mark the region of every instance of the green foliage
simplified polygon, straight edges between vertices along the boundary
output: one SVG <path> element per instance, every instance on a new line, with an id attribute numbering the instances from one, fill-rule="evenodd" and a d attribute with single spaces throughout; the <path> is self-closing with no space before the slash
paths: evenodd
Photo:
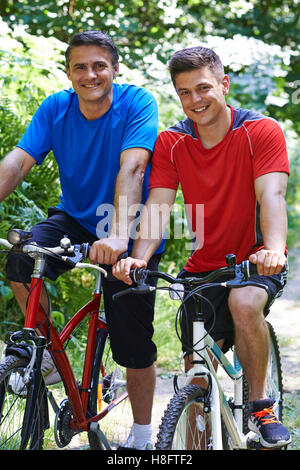
<path id="1" fill-rule="evenodd" d="M 47 95 L 66 85 L 67 81 L 57 63 L 61 61 L 61 55 L 64 48 L 60 42 L 53 39 L 37 38 L 26 33 L 20 28 L 11 31 L 4 22 L 0 22 L 0 38 L 2 46 L 0 53 L 0 66 L 1 70 L 0 81 L 0 160 L 15 147 L 37 107 Z M 0 237 L 5 238 L 8 230 L 13 226 L 27 230 L 35 224 L 44 218 L 48 207 L 56 204 L 60 191 L 58 181 L 58 173 L 57 166 L 53 164 L 53 156 L 49 156 L 42 168 L 35 166 L 18 188 L 0 204 Z M 12 296 L 11 290 L 4 277 L 5 256 L 1 256 L 0 261 L 1 278 L 0 315 L 1 325 L 13 324 L 21 319 L 21 315 Z"/>
<path id="2" fill-rule="evenodd" d="M 288 248 L 299 248 L 300 218 L 299 208 L 300 198 L 299 192 L 300 182 L 300 152 L 298 146 L 298 139 L 295 144 L 297 145 L 296 148 L 290 148 L 290 175 L 288 184 L 287 197 L 286 196 L 288 219 Z"/>
<path id="3" fill-rule="evenodd" d="M 0 81 L 1 92 L 0 97 L 0 160 L 13 149 L 22 135 L 33 114 L 43 99 L 51 93 L 68 85 L 65 75 L 59 65 L 64 49 L 63 44 L 56 40 L 31 36 L 20 27 L 10 30 L 5 23 L 0 21 L 0 40 L 4 46 L 0 51 L 0 66 L 1 70 Z M 45 211 L 49 202 L 53 204 L 59 194 L 58 183 L 58 169 L 53 163 L 53 157 L 49 156 L 42 170 L 37 166 L 28 174 L 25 185 L 17 191 L 20 200 L 31 199 L 40 205 L 39 208 Z M 13 207 L 16 201 L 12 201 Z"/>
<path id="4" fill-rule="evenodd" d="M 119 2 L 115 0 L 62 0 L 58 2 L 51 0 L 2 0 L 0 4 L 0 14 L 8 25 L 24 24 L 28 33 L 51 38 L 55 37 L 64 42 L 74 33 L 85 30 L 98 29 L 108 32 L 113 38 L 119 48 L 123 62 L 133 68 L 140 68 L 150 79 L 156 59 L 165 64 L 174 50 L 196 41 L 200 43 L 209 39 L 209 44 L 216 37 L 238 41 L 242 38 L 252 38 L 262 42 L 257 47 L 258 54 L 266 45 L 275 45 L 287 53 L 287 57 L 281 60 L 281 68 L 285 78 L 280 75 L 273 79 L 280 97 L 285 103 L 268 103 L 267 110 L 269 114 L 280 121 L 290 119 L 299 134 L 300 124 L 295 93 L 299 87 L 300 57 L 298 45 L 300 30 L 299 13 L 294 0 L 251 1 L 237 0 L 165 0 L 158 1 L 150 0 L 146 2 L 139 0 Z M 263 65 L 266 73 L 259 73 L 255 80 L 252 70 L 248 70 L 249 76 L 245 78 L 246 86 L 250 82 L 256 83 L 255 93 L 245 97 L 248 108 L 258 100 L 258 95 L 267 96 L 259 87 L 265 88 L 269 80 L 268 71 L 272 77 L 273 62 L 271 57 L 268 68 L 257 59 L 257 70 Z M 243 55 L 248 49 L 242 45 L 239 49 L 239 65 L 243 64 Z M 223 47 L 221 57 L 227 54 L 228 42 Z M 235 72 L 230 63 L 228 72 Z M 242 74 L 247 73 L 247 67 L 243 70 L 239 67 Z M 259 99 L 260 106 L 263 99 Z"/>
<path id="5" fill-rule="evenodd" d="M 86 30 L 102 30 L 110 34 L 122 50 L 123 58 L 127 64 L 139 63 L 141 55 L 145 52 L 150 54 L 164 41 L 166 32 L 171 25 L 165 15 L 165 11 L 173 2 L 166 0 L 158 2 L 152 0 L 145 2 L 138 0 L 129 1 L 121 3 L 116 0 L 72 0 L 74 1 L 64 0 L 55 3 L 53 0 L 43 1 L 36 0 L 28 1 L 3 0 L 1 4 L 0 14 L 8 24 L 12 25 L 17 22 L 26 24 L 29 32 L 35 35 L 54 36 L 65 42 L 74 33 Z"/>
<path id="6" fill-rule="evenodd" d="M 181 302 L 170 300 L 168 292 L 158 291 L 156 297 L 156 305 L 154 323 L 154 334 L 153 339 L 158 349 L 157 366 L 166 370 L 179 370 L 179 367 L 181 355 L 181 344 L 175 332 L 175 326 L 176 314 Z"/>

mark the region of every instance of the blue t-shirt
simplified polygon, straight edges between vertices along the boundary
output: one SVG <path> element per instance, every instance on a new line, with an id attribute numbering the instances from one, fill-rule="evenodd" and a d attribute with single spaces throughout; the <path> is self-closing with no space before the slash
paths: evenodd
<path id="1" fill-rule="evenodd" d="M 158 113 L 156 101 L 150 92 L 145 89 L 132 85 L 122 84 L 113 84 L 113 101 L 108 111 L 96 120 L 90 121 L 86 120 L 79 108 L 78 95 L 71 89 L 55 93 L 46 98 L 33 116 L 32 120 L 18 146 L 31 155 L 40 165 L 48 154 L 52 150 L 58 164 L 62 193 L 57 207 L 66 212 L 90 232 L 100 238 L 107 237 L 111 226 L 116 178 L 120 169 L 120 158 L 121 152 L 127 149 L 136 147 L 145 148 L 152 151 L 157 137 L 158 121 Z M 146 201 L 148 194 L 148 179 L 150 168 L 150 163 L 145 173 L 143 187 L 142 204 Z M 157 251 L 161 252 L 163 248 L 163 242 Z"/>

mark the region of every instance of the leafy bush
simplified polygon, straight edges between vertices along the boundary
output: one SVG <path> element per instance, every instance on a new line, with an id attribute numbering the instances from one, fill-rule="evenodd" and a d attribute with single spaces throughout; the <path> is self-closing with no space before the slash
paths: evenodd
<path id="1" fill-rule="evenodd" d="M 70 86 L 64 72 L 64 54 L 66 44 L 52 37 L 34 36 L 27 33 L 25 28 L 20 26 L 10 28 L 0 18 L 0 38 L 2 46 L 0 52 L 0 160 L 17 144 L 33 114 L 44 98 L 53 92 Z M 34 167 L 27 176 L 25 181 L 4 201 L 0 205 L 0 237 L 5 237 L 8 229 L 12 226 L 28 229 L 35 223 L 44 218 L 48 207 L 56 205 L 60 192 L 58 169 L 53 155 L 49 154 L 43 165 Z M 260 48 L 247 41 L 248 47 L 244 48 L 256 61 L 237 65 L 237 49 L 240 53 L 239 41 L 227 43 L 228 47 L 224 47 L 224 38 L 210 37 L 208 46 L 213 45 L 217 52 L 225 54 L 226 64 L 232 73 L 232 88 L 230 98 L 230 103 L 257 109 L 264 112 L 268 109 L 265 103 L 269 95 L 276 95 L 274 77 L 271 73 L 270 65 L 272 49 L 265 51 L 263 41 Z M 149 66 L 146 73 L 138 69 L 130 70 L 121 64 L 121 75 L 118 81 L 125 80 L 149 88 L 157 97 L 160 113 L 160 131 L 184 117 L 170 80 L 164 63 L 152 62 L 152 55 L 144 56 L 144 62 Z M 55 318 L 58 325 L 67 320 L 79 305 L 85 302 L 93 288 L 89 273 L 75 272 L 65 274 L 54 283 L 48 283 Z M 162 270 L 175 274 L 182 268 L 189 253 L 186 246 L 189 241 L 185 219 L 172 216 L 170 226 L 171 235 L 167 241 L 167 249 L 161 263 Z M 300 157 L 297 151 L 299 138 L 296 134 L 294 148 L 291 154 L 291 175 L 287 196 L 289 223 L 289 248 L 297 243 L 300 223 L 299 212 L 299 173 Z M 0 322 L 21 322 L 21 316 L 4 275 L 4 256 L 0 260 Z M 182 224 L 183 238 L 174 240 L 172 235 L 176 224 Z M 281 65 L 280 56 L 272 59 L 272 67 L 276 65 L 277 80 L 285 80 L 277 73 Z M 183 213 L 184 202 L 180 190 L 177 196 L 176 203 Z M 191 37 L 182 37 L 182 45 L 189 45 Z M 286 123 L 287 130 L 293 128 L 293 123 Z M 257 91 L 256 83 L 260 84 Z M 170 47 L 170 54 L 174 50 Z"/>
<path id="2" fill-rule="evenodd" d="M 41 37 L 35 37 L 25 33 L 24 29 L 19 27 L 12 30 L 0 18 L 0 40 L 3 45 L 0 51 L 0 66 L 1 70 L 0 81 L 0 124 L 1 128 L 0 151 L 0 160 L 15 147 L 40 102 L 49 94 L 68 85 L 61 67 L 65 45 L 54 39 L 45 39 Z M 49 155 L 42 167 L 35 166 L 15 191 L 0 204 L 0 237 L 5 238 L 8 230 L 12 226 L 28 230 L 31 226 L 45 217 L 47 207 L 56 204 L 60 191 L 58 181 L 58 171 L 52 155 Z M 0 261 L 1 276 L 0 281 L 0 317 L 1 325 L 18 322 L 21 317 L 20 313 L 4 275 L 5 256 L 1 256 Z"/>

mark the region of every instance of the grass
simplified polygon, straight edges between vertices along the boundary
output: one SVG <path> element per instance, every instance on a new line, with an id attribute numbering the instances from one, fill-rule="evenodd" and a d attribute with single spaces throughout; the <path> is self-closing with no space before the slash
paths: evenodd
<path id="1" fill-rule="evenodd" d="M 300 450 L 300 415 L 299 411 L 300 407 L 300 391 L 296 390 L 295 392 L 289 393 L 284 394 L 284 398 L 283 405 L 284 403 L 283 414 L 283 421 L 285 425 L 289 430 L 292 437 L 292 441 L 289 447 L 289 450 Z"/>

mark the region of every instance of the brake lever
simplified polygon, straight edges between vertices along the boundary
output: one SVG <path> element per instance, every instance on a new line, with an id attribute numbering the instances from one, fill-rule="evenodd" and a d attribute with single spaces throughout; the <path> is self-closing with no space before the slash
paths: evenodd
<path id="1" fill-rule="evenodd" d="M 113 301 L 114 301 L 122 296 L 130 294 L 139 294 L 141 295 L 149 293 L 155 290 L 156 289 L 154 286 L 150 286 L 146 284 L 140 284 L 136 287 L 134 287 L 126 289 L 122 291 L 120 291 L 112 295 L 112 297 Z"/>
<path id="2" fill-rule="evenodd" d="M 82 251 L 82 245 L 74 245 L 74 249 L 72 255 L 72 257 L 63 256 L 61 257 L 63 260 L 65 262 L 70 266 L 74 268 L 78 262 L 79 263 L 86 258 L 84 257 L 85 253 L 83 252 Z"/>
<path id="3" fill-rule="evenodd" d="M 221 284 L 229 288 L 240 288 L 248 286 L 253 286 L 257 287 L 262 288 L 268 293 L 269 291 L 269 287 L 263 284 L 258 283 L 253 281 L 246 281 L 245 279 L 246 277 L 242 271 L 240 267 L 241 266 L 236 265 L 236 273 L 234 278 L 228 281 L 225 281 L 225 282 Z"/>
<path id="4" fill-rule="evenodd" d="M 235 279 L 233 280 L 227 281 L 221 284 L 225 286 L 225 287 L 232 288 L 240 288 L 248 286 L 252 286 L 262 288 L 268 293 L 269 291 L 269 287 L 263 284 L 251 281 L 240 281 Z"/>

